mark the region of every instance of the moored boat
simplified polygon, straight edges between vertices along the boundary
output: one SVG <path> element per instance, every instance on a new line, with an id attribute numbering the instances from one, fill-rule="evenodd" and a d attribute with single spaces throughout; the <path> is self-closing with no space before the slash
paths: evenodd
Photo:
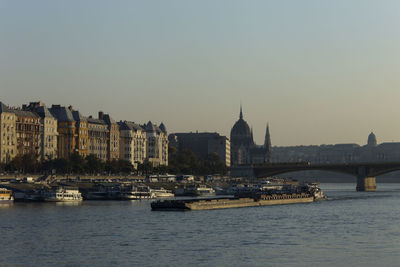
<path id="1" fill-rule="evenodd" d="M 158 198 L 165 198 L 172 197 L 176 196 L 172 193 L 172 191 L 164 189 L 165 188 L 154 188 L 156 189 L 151 189 L 151 194 L 152 192 L 153 197 Z"/>
<path id="2" fill-rule="evenodd" d="M 138 185 L 132 184 L 132 185 L 122 188 L 121 193 L 121 200 L 134 200 L 149 199 L 154 198 L 150 188 L 148 186 L 144 185 Z"/>
<path id="3" fill-rule="evenodd" d="M 48 202 L 73 202 L 82 201 L 83 199 L 81 194 L 78 189 L 70 188 L 65 188 L 61 187 L 54 190 L 49 191 L 44 194 L 44 200 Z"/>
<path id="4" fill-rule="evenodd" d="M 4 203 L 13 202 L 14 200 L 14 198 L 12 190 L 10 190 L 6 188 L 0 188 L 0 203 Z"/>
<path id="5" fill-rule="evenodd" d="M 205 185 L 201 185 L 197 186 L 193 186 L 184 188 L 179 188 L 175 190 L 175 196 L 214 196 L 216 193 L 214 189 Z"/>

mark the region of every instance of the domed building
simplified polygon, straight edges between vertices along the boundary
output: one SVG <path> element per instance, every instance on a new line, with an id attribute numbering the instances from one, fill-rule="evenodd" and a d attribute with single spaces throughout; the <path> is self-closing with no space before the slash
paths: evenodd
<path id="1" fill-rule="evenodd" d="M 371 147 L 376 147 L 377 145 L 377 140 L 375 134 L 372 132 L 371 132 L 368 137 L 367 145 Z"/>
<path id="2" fill-rule="evenodd" d="M 240 109 L 239 119 L 234 125 L 231 130 L 230 136 L 231 148 L 231 164 L 236 165 L 246 164 L 263 163 L 270 162 L 271 149 L 271 145 L 268 124 L 266 129 L 265 144 L 262 146 L 257 146 L 254 142 L 253 136 L 253 132 L 250 128 L 248 124 L 243 118 L 242 106 Z"/>

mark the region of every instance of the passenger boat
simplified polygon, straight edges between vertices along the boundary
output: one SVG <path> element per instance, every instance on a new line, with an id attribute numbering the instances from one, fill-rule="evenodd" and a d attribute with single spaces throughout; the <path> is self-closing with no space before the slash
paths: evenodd
<path id="1" fill-rule="evenodd" d="M 205 185 L 201 185 L 199 186 L 195 186 L 183 188 L 179 188 L 175 190 L 175 195 L 178 196 L 214 196 L 216 193 L 214 189 Z"/>
<path id="2" fill-rule="evenodd" d="M 158 198 L 165 198 L 172 197 L 176 196 L 172 193 L 172 191 L 164 189 L 165 188 L 158 188 L 156 189 L 151 189 L 151 193 L 153 194 L 153 197 Z"/>
<path id="3" fill-rule="evenodd" d="M 44 200 L 48 202 L 71 202 L 82 201 L 83 199 L 81 194 L 78 189 L 73 189 L 71 188 L 69 189 L 61 187 L 57 189 L 56 190 L 50 191 L 45 194 Z"/>
<path id="4" fill-rule="evenodd" d="M 148 186 L 144 185 L 133 185 L 126 187 L 122 188 L 121 193 L 121 200 L 134 200 L 149 199 L 154 198 L 154 196 L 151 191 L 151 190 Z"/>
<path id="5" fill-rule="evenodd" d="M 14 200 L 14 198 L 12 190 L 10 190 L 6 188 L 0 188 L 0 203 L 4 203 L 13 202 Z"/>
<path id="6" fill-rule="evenodd" d="M 120 200 L 121 196 L 121 190 L 120 186 L 105 186 L 101 184 L 97 185 L 96 184 L 93 188 L 82 190 L 83 199 L 86 200 Z"/>

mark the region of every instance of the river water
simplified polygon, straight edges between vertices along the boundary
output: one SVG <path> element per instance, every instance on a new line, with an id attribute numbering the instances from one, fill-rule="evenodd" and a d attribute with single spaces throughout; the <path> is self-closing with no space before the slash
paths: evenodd
<path id="1" fill-rule="evenodd" d="M 320 184 L 330 200 L 314 203 L 202 211 L 176 212 L 151 212 L 150 201 L 125 202 L 117 201 L 88 201 L 78 205 L 60 205 L 56 203 L 18 203 L 0 206 L 0 229 L 1 237 L 0 266 L 263 266 L 308 266 L 312 265 L 335 266 L 400 266 L 400 184 L 378 184 L 378 192 L 355 192 L 356 184 Z"/>

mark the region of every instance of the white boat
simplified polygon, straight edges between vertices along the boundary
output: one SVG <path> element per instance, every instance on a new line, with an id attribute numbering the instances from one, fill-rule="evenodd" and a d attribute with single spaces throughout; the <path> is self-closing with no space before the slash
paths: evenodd
<path id="1" fill-rule="evenodd" d="M 215 195 L 215 190 L 213 188 L 205 186 L 206 185 L 202 185 L 198 187 L 196 187 L 196 191 L 195 189 L 197 195 L 202 196 L 210 196 Z"/>
<path id="2" fill-rule="evenodd" d="M 148 199 L 154 198 L 154 196 L 151 191 L 151 190 L 148 186 L 144 185 L 131 185 L 131 186 L 123 188 L 122 187 L 121 194 L 121 199 L 129 200 L 133 200 Z"/>
<path id="3" fill-rule="evenodd" d="M 172 191 L 164 189 L 165 188 L 158 188 L 156 189 L 151 189 L 151 193 L 153 194 L 153 197 L 158 198 L 165 198 L 172 197 L 176 196 L 172 193 Z"/>
<path id="4" fill-rule="evenodd" d="M 74 189 L 58 188 L 57 190 L 51 191 L 46 194 L 45 195 L 45 201 L 52 202 L 71 202 L 82 201 L 83 199 L 81 194 L 78 189 Z"/>
<path id="5" fill-rule="evenodd" d="M 5 203 L 12 202 L 14 201 L 13 192 L 11 190 L 4 188 L 0 188 L 0 203 Z"/>
<path id="6" fill-rule="evenodd" d="M 216 194 L 214 189 L 205 185 L 198 185 L 200 186 L 196 186 L 184 188 L 177 188 L 175 191 L 175 195 L 178 196 L 212 196 Z"/>

